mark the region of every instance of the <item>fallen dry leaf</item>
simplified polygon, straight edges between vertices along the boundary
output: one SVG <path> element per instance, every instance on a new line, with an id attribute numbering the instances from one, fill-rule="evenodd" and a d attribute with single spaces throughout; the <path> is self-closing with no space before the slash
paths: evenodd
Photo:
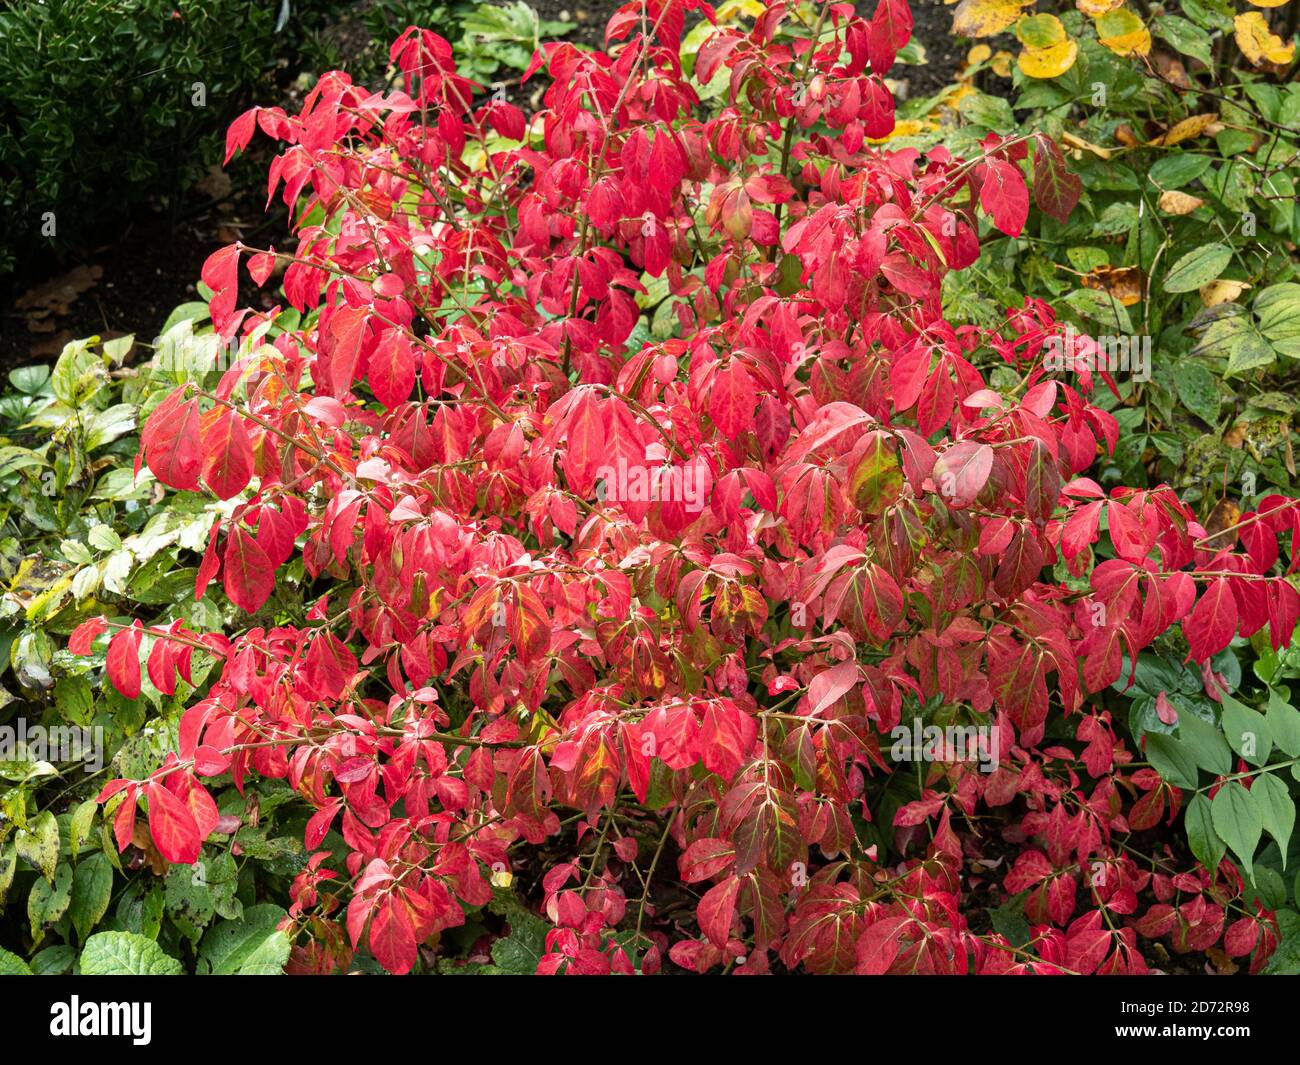
<path id="1" fill-rule="evenodd" d="M 1243 292 L 1251 287 L 1247 282 L 1223 279 L 1210 282 L 1199 289 L 1199 294 L 1204 306 L 1211 307 L 1235 301 Z"/>
<path id="2" fill-rule="evenodd" d="M 1128 124 L 1122 124 L 1116 128 L 1114 133 L 1115 139 L 1121 144 L 1127 147 L 1133 147 L 1141 143 Z"/>
<path id="3" fill-rule="evenodd" d="M 1193 139 L 1207 132 L 1218 120 L 1217 112 L 1200 115 L 1191 116 L 1178 122 L 1161 136 L 1149 143 L 1154 146 L 1173 146 L 1188 140 Z"/>
<path id="4" fill-rule="evenodd" d="M 1159 209 L 1164 212 L 1172 215 L 1179 216 L 1188 214 L 1204 204 L 1204 200 L 1193 195 L 1175 190 L 1167 190 L 1161 194 L 1157 202 Z"/>
<path id="5" fill-rule="evenodd" d="M 96 286 L 103 273 L 102 267 L 82 265 L 25 293 L 16 300 L 14 305 L 17 310 L 24 312 L 29 330 L 33 332 L 50 332 L 56 327 L 49 319 L 69 315 L 72 306 L 83 294 Z"/>
<path id="6" fill-rule="evenodd" d="M 1207 535 L 1204 546 L 1211 550 L 1224 550 L 1230 548 L 1237 542 L 1238 534 L 1235 527 L 1242 515 L 1241 508 L 1233 501 L 1225 498 L 1214 507 L 1204 525 Z"/>
<path id="7" fill-rule="evenodd" d="M 1061 136 L 1061 141 L 1074 149 L 1080 151 L 1087 151 L 1104 160 L 1109 160 L 1112 154 L 1111 150 L 1091 143 L 1069 132 L 1064 132 Z"/>
<path id="8" fill-rule="evenodd" d="M 1124 306 L 1131 306 L 1141 300 L 1144 278 L 1140 269 L 1135 266 L 1121 267 L 1099 266 L 1089 271 L 1081 277 L 1082 287 L 1106 292 Z"/>

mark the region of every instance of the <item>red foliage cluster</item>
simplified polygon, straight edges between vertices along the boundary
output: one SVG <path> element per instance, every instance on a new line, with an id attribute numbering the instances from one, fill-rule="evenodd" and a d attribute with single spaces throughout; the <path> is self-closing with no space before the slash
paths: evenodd
<path id="1" fill-rule="evenodd" d="M 490 879 L 534 845 L 570 840 L 572 858 L 544 872 L 541 909 L 553 924 L 543 972 L 656 971 L 665 957 L 690 970 L 857 972 L 1144 972 L 1137 936 L 1168 936 L 1179 951 L 1219 943 L 1243 883 L 1231 861 L 1209 872 L 1169 850 L 1135 862 L 1124 841 L 1179 811 L 1180 792 L 1143 767 L 1090 696 L 1120 678 L 1122 661 L 1179 623 L 1197 661 L 1270 623 L 1275 645 L 1293 630 L 1300 595 L 1269 572 L 1298 512 L 1277 498 L 1243 523 L 1244 550 L 1215 550 L 1172 489 L 1105 491 L 1084 474 L 1119 432 L 1083 374 L 1073 385 L 1043 372 L 1044 348 L 1061 330 L 1048 306 L 1028 301 L 997 332 L 942 320 L 940 282 L 977 258 L 980 213 L 1009 235 L 1022 230 L 1033 193 L 1046 212 L 1067 216 L 1080 190 L 1049 138 L 989 138 L 977 159 L 882 149 L 894 106 L 882 79 L 912 29 L 904 0 L 882 0 L 869 21 L 838 3 L 793 35 L 789 6 L 774 1 L 748 30 L 720 26 L 684 74 L 679 49 L 687 13 L 714 14 L 698 0 L 634 0 L 610 20 L 607 52 L 549 44 L 533 63 L 554 79 L 531 118 L 459 76 L 447 41 L 412 27 L 391 48 L 405 91 L 372 94 L 338 73 L 323 77 L 297 114 L 249 111 L 229 131 L 232 154 L 259 129 L 285 144 L 269 178 L 299 223 L 282 286 L 303 327 L 268 335 L 273 315 L 235 310 L 240 264 L 264 284 L 278 254 L 235 244 L 212 255 L 203 272 L 217 329 L 250 342 L 214 391 L 180 387 L 147 420 L 141 458 L 164 484 L 240 500 L 213 528 L 195 594 L 217 579 L 236 606 L 259 612 L 297 551 L 321 596 L 302 623 L 253 627 L 234 639 L 118 625 L 108 648 L 108 674 L 124 695 L 139 693 L 142 640 L 152 682 L 165 692 L 198 648 L 225 660 L 219 678 L 182 717 L 179 752 L 147 782 L 116 781 L 118 841 L 128 844 L 140 796 L 161 853 L 192 862 L 216 815 L 200 777 L 283 777 L 315 810 L 305 834 L 312 861 L 293 886 L 297 970 L 330 970 L 363 945 L 391 972 L 411 970 L 424 943 L 491 899 Z M 898 772 L 887 737 L 902 721 L 941 704 L 999 751 L 992 773 L 960 757 Z M 996 888 L 1028 894 L 1029 944 L 969 927 L 964 898 Z M 677 339 L 633 339 L 645 280 L 666 278 Z M 1228 931 L 1229 947 L 1261 964 L 1277 941 L 1272 915 L 1251 910 Z M 897 854 L 864 842 L 889 793 Z M 992 391 L 985 373 L 999 363 L 1022 374 L 1018 388 Z M 718 74 L 726 85 L 720 106 L 703 106 L 697 91 Z M 73 639 L 83 652 L 104 627 L 96 621 Z M 346 852 L 320 851 L 336 828 Z"/>

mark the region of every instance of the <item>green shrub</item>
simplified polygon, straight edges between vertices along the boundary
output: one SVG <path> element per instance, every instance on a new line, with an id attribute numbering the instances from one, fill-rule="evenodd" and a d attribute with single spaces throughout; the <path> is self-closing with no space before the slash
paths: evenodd
<path id="1" fill-rule="evenodd" d="M 328 5 L 324 1 L 293 5 L 291 20 L 277 33 L 278 0 L 16 0 L 0 12 L 0 208 L 6 216 L 5 236 L 0 239 L 0 274 L 13 268 L 15 261 L 38 250 L 84 240 L 92 229 L 118 220 L 125 209 L 148 198 L 173 196 L 218 156 L 221 132 L 230 116 L 259 94 L 259 83 L 293 48 L 297 32 Z"/>

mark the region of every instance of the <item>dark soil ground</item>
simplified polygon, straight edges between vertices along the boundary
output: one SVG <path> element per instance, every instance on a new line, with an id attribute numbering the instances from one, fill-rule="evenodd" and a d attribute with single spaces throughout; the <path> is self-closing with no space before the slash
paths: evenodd
<path id="1" fill-rule="evenodd" d="M 261 190 L 270 147 L 237 162 L 228 175 L 216 175 L 188 192 L 173 211 L 149 204 L 137 210 L 126 228 L 60 260 L 24 261 L 15 276 L 0 279 L 0 372 L 26 363 L 51 361 L 69 340 L 97 334 L 105 339 L 129 333 L 148 344 L 175 305 L 195 298 L 195 285 L 204 259 L 214 248 L 239 238 L 254 244 L 283 239 L 284 213 L 263 215 Z M 916 38 L 925 46 L 928 62 L 925 66 L 896 68 L 905 95 L 926 95 L 949 83 L 966 50 L 966 42 L 950 38 L 951 10 L 939 0 L 912 0 Z M 618 4 L 615 0 L 533 0 L 542 18 L 575 22 L 576 28 L 567 39 L 596 47 L 603 43 L 605 22 Z M 365 47 L 365 33 L 355 18 L 336 26 L 332 39 L 344 57 Z M 864 0 L 858 9 L 870 15 L 875 0 Z"/>

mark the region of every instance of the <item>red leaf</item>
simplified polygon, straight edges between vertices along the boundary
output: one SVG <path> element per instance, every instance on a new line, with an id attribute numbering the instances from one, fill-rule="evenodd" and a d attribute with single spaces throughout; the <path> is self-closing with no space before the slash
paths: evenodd
<path id="1" fill-rule="evenodd" d="M 714 946 L 721 948 L 727 944 L 736 911 L 737 897 L 741 883 L 740 879 L 733 875 L 713 887 L 701 898 L 696 911 L 700 929 Z"/>
<path id="2" fill-rule="evenodd" d="M 867 37 L 867 52 L 873 73 L 882 76 L 891 68 L 898 52 L 910 39 L 913 26 L 913 18 L 906 0 L 879 0 L 873 17 L 869 25 Z"/>
<path id="3" fill-rule="evenodd" d="M 933 468 L 932 477 L 942 497 L 949 506 L 956 508 L 967 508 L 974 502 L 988 480 L 992 469 L 994 453 L 990 446 L 973 441 L 965 440 L 959 442 L 940 455 Z"/>
<path id="4" fill-rule="evenodd" d="M 110 639 L 106 661 L 107 674 L 116 689 L 127 699 L 136 699 L 141 691 L 141 670 L 139 656 L 142 632 L 141 623 L 137 620 L 129 628 L 119 629 Z"/>
<path id="5" fill-rule="evenodd" d="M 732 440 L 738 439 L 743 433 L 754 428 L 754 420 L 757 398 L 750 374 L 739 362 L 732 360 L 715 373 L 709 401 L 709 413 L 723 435 Z"/>
<path id="6" fill-rule="evenodd" d="M 1043 133 L 1036 136 L 1033 183 L 1033 196 L 1040 209 L 1064 225 L 1081 196 L 1082 181 L 1068 169 L 1065 160 L 1057 144 Z"/>
<path id="7" fill-rule="evenodd" d="M 860 672 L 857 661 L 850 659 L 821 672 L 809 683 L 808 696 L 810 705 L 809 716 L 816 717 L 825 709 L 849 692 L 859 680 Z"/>
<path id="8" fill-rule="evenodd" d="M 229 245 L 211 254 L 204 263 L 201 272 L 201 280 L 214 293 L 209 302 L 210 315 L 219 332 L 233 313 L 237 302 L 239 245 Z"/>
<path id="9" fill-rule="evenodd" d="M 160 482 L 174 488 L 190 490 L 198 488 L 202 458 L 200 446 L 200 417 L 198 399 L 185 399 L 186 389 L 182 387 L 173 392 L 149 415 L 141 439 L 144 461 Z"/>
<path id="10" fill-rule="evenodd" d="M 358 664 L 355 657 L 345 644 L 331 633 L 323 632 L 313 639 L 304 661 L 302 674 L 307 694 L 317 699 L 332 700 L 339 698 L 348 683 L 357 672 Z"/>
<path id="11" fill-rule="evenodd" d="M 694 841 L 678 859 L 678 866 L 683 881 L 687 883 L 697 883 L 711 878 L 734 864 L 735 856 L 735 846 L 726 840 L 715 838 L 705 838 Z"/>
<path id="12" fill-rule="evenodd" d="M 1243 917 L 1232 924 L 1228 929 L 1224 937 L 1223 944 L 1224 952 L 1230 956 L 1235 957 L 1247 955 L 1254 949 L 1259 937 L 1259 924 L 1252 917 Z"/>
<path id="13" fill-rule="evenodd" d="M 418 957 L 417 945 L 408 912 L 394 893 L 376 907 L 369 931 L 369 947 L 376 960 L 390 973 L 402 975 L 410 971 Z"/>
<path id="14" fill-rule="evenodd" d="M 596 471 L 602 463 L 606 436 L 602 407 L 591 391 L 585 389 L 576 400 L 568 415 L 566 427 L 567 446 L 564 454 L 563 465 L 565 476 L 571 490 L 584 497 L 591 492 Z"/>
<path id="15" fill-rule="evenodd" d="M 237 151 L 241 151 L 247 147 L 256 128 L 257 108 L 253 108 L 246 111 L 233 121 L 228 128 L 226 139 L 226 152 L 223 165 L 228 164 Z"/>
<path id="16" fill-rule="evenodd" d="M 94 642 L 107 628 L 106 619 L 102 616 L 97 616 L 82 622 L 71 634 L 68 641 L 68 650 L 72 653 L 78 655 L 86 655 L 90 653 Z"/>
<path id="17" fill-rule="evenodd" d="M 856 945 L 856 962 L 855 973 L 862 975 L 882 975 L 887 972 L 896 959 L 902 944 L 903 934 L 912 921 L 910 916 L 905 914 L 884 917 L 876 921 L 863 932 Z"/>
<path id="18" fill-rule="evenodd" d="M 220 525 L 219 520 L 213 524 L 210 531 L 208 543 L 196 575 L 195 588 L 195 601 L 200 600 L 209 584 L 219 569 L 220 563 L 217 553 Z"/>
<path id="19" fill-rule="evenodd" d="M 355 378 L 357 364 L 367 337 L 370 310 L 365 307 L 343 307 L 333 314 L 323 332 L 321 350 L 317 358 L 315 373 L 319 393 L 336 398 L 344 396 L 351 388 Z"/>
<path id="20" fill-rule="evenodd" d="M 259 609 L 270 596 L 274 589 L 274 568 L 264 551 L 237 523 L 228 536 L 224 558 L 223 586 L 227 596 L 234 604 L 251 613 Z"/>
<path id="21" fill-rule="evenodd" d="M 407 401 L 414 385 L 416 372 L 415 359 L 406 336 L 396 330 L 390 330 L 380 341 L 369 357 L 368 381 L 375 396 L 385 407 L 391 409 Z"/>
<path id="22" fill-rule="evenodd" d="M 1227 646 L 1236 633 L 1238 622 L 1238 607 L 1227 578 L 1221 577 L 1214 580 L 1204 592 L 1190 616 L 1183 621 L 1182 628 L 1189 645 L 1188 660 L 1203 662 Z"/>
<path id="23" fill-rule="evenodd" d="M 990 216 L 998 229 L 1010 236 L 1019 236 L 1027 219 L 1029 200 L 1024 178 L 1020 170 L 1012 164 L 998 159 L 989 159 L 983 170 L 983 182 L 980 192 L 980 205 Z"/>
<path id="24" fill-rule="evenodd" d="M 170 791 L 156 781 L 150 781 L 146 790 L 148 805 L 148 822 L 151 836 L 164 859 L 173 864 L 193 864 L 198 858 L 201 851 L 202 838 L 197 824 L 189 809 Z"/>
<path id="25" fill-rule="evenodd" d="M 706 707 L 696 740 L 696 745 L 705 768 L 730 781 L 748 757 L 757 735 L 757 727 L 751 717 L 733 704 L 723 700 L 713 700 Z"/>
<path id="26" fill-rule="evenodd" d="M 246 267 L 251 277 L 259 287 L 263 286 L 274 270 L 277 259 L 273 247 L 271 250 L 251 256 L 247 262 Z"/>
<path id="27" fill-rule="evenodd" d="M 132 842 L 138 810 L 137 805 L 137 790 L 133 784 L 126 794 L 114 817 L 114 836 L 120 852 L 124 851 Z"/>
<path id="28" fill-rule="evenodd" d="M 247 485 L 253 474 L 254 464 L 252 445 L 242 417 L 229 408 L 218 407 L 205 416 L 202 434 L 202 477 L 221 500 L 228 499 L 238 494 Z"/>
<path id="29" fill-rule="evenodd" d="M 545 655 L 551 644 L 551 626 L 549 617 L 539 595 L 526 585 L 520 585 L 515 588 L 516 602 L 507 614 L 507 628 L 512 642 L 515 646 L 522 664 L 530 664 Z"/>

